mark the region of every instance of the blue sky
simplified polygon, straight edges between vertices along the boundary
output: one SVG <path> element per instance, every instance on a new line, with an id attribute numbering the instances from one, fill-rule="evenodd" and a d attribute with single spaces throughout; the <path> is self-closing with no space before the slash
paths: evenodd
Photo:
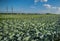
<path id="1" fill-rule="evenodd" d="M 60 0 L 0 0 L 0 12 L 7 12 L 7 8 L 8 8 L 8 12 L 12 12 L 12 8 L 13 8 L 13 12 L 22 13 L 60 13 Z"/>

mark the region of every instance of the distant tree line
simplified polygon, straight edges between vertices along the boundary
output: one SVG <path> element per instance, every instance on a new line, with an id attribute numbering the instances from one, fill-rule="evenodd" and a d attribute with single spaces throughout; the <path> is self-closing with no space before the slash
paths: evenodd
<path id="1" fill-rule="evenodd" d="M 41 15 L 43 13 L 0 13 L 1 14 L 13 14 L 11 15 L 16 14 L 27 15 L 25 14 L 30 15 Z M 44 16 L 46 14 L 47 15 L 51 15 L 53 13 L 45 13 Z"/>

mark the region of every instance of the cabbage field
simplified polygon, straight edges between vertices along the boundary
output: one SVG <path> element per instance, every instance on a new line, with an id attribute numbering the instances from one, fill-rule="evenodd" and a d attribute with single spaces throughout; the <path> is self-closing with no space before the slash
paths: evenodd
<path id="1" fill-rule="evenodd" d="M 0 41 L 60 41 L 60 15 L 0 15 Z"/>

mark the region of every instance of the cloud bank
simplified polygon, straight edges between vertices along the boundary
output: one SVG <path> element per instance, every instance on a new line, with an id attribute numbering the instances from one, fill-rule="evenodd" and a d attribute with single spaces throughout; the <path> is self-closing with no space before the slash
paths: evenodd
<path id="1" fill-rule="evenodd" d="M 46 7 L 46 8 L 51 10 L 52 12 L 52 10 L 56 12 L 53 13 L 60 13 L 60 7 L 49 5 L 51 4 L 45 4 L 42 6 Z"/>
<path id="2" fill-rule="evenodd" d="M 54 13 L 60 13 L 60 7 L 55 6 L 48 4 L 44 4 L 41 6 L 43 6 L 51 11 L 54 11 Z M 34 4 L 37 5 L 38 2 L 45 2 L 46 3 L 50 0 L 34 0 Z M 47 9 L 46 13 L 48 11 Z M 34 8 L 33 6 L 32 8 Z"/>

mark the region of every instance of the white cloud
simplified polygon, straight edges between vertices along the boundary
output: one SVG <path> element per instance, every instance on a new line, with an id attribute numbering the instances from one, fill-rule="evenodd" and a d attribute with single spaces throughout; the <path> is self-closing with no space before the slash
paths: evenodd
<path id="1" fill-rule="evenodd" d="M 49 0 L 34 0 L 34 4 L 37 4 L 37 2 L 47 2 Z"/>
<path id="2" fill-rule="evenodd" d="M 51 4 L 45 4 L 42 6 L 44 6 L 49 9 L 58 9 L 58 7 L 50 5 Z"/>
<path id="3" fill-rule="evenodd" d="M 34 2 L 40 2 L 38 1 L 43 2 L 47 2 L 49 0 L 34 0 Z"/>
<path id="4" fill-rule="evenodd" d="M 36 3 L 40 1 L 38 0 L 34 0 L 34 5 L 38 4 Z"/>
<path id="5" fill-rule="evenodd" d="M 45 6 L 47 8 L 51 8 L 51 5 L 49 4 L 45 4 L 42 6 Z"/>
<path id="6" fill-rule="evenodd" d="M 49 0 L 41 0 L 41 2 L 47 2 Z"/>

